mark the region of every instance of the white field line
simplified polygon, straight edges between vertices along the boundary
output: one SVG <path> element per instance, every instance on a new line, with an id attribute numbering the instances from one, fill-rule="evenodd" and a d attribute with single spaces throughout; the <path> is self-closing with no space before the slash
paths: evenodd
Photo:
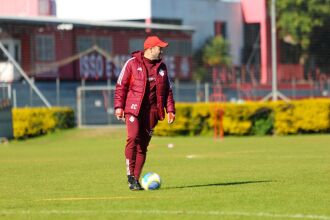
<path id="1" fill-rule="evenodd" d="M 83 197 L 61 198 L 53 198 L 45 199 L 35 200 L 38 201 L 73 201 L 90 200 L 120 200 L 131 199 L 135 199 L 139 197 L 131 196 L 116 196 L 114 197 Z"/>
<path id="2" fill-rule="evenodd" d="M 189 215 L 193 216 L 193 215 L 216 216 L 225 216 L 248 217 L 253 217 L 274 218 L 297 219 L 302 219 L 325 220 L 330 220 L 330 216 L 319 215 L 313 214 L 280 214 L 261 212 L 255 212 L 257 213 L 249 212 L 237 212 L 215 211 L 180 211 L 158 210 L 99 210 L 101 211 L 93 210 L 34 210 L 0 210 L 0 215 L 61 215 L 84 215 L 107 214 L 142 214 L 165 215 Z"/>

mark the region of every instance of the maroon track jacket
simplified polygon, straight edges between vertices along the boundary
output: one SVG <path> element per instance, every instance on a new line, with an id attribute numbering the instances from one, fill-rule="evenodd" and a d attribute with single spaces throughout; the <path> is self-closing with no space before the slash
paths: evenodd
<path id="1" fill-rule="evenodd" d="M 147 72 L 146 68 L 143 63 L 143 51 L 132 52 L 132 58 L 125 63 L 117 81 L 114 100 L 114 109 L 120 108 L 124 109 L 125 114 L 131 114 L 137 117 L 140 111 L 142 102 L 144 97 L 147 83 Z M 156 85 L 157 107 L 159 120 L 164 120 L 165 116 L 164 107 L 166 110 L 166 112 L 171 112 L 175 113 L 175 104 L 172 91 L 171 86 L 167 72 L 166 65 L 160 60 L 156 63 L 157 70 Z"/>

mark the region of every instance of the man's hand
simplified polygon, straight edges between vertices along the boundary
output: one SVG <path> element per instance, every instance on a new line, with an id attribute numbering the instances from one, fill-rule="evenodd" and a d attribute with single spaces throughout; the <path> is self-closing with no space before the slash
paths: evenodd
<path id="1" fill-rule="evenodd" d="M 124 122 L 125 117 L 124 116 L 124 112 L 122 108 L 118 108 L 115 110 L 115 114 L 118 120 L 123 120 Z"/>
<path id="2" fill-rule="evenodd" d="M 168 118 L 168 124 L 172 124 L 174 122 L 175 118 L 175 114 L 171 112 L 170 112 L 167 114 Z"/>

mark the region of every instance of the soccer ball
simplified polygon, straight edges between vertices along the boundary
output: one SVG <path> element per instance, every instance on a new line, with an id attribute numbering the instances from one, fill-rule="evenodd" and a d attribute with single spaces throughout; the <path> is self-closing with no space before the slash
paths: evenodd
<path id="1" fill-rule="evenodd" d="M 161 184 L 161 180 L 160 176 L 156 173 L 152 172 L 149 172 L 142 177 L 141 182 L 142 187 L 146 190 L 155 190 L 160 188 Z"/>

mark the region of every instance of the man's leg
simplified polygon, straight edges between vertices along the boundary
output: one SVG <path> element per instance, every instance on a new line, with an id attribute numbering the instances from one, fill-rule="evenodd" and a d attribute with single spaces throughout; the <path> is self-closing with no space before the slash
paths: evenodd
<path id="1" fill-rule="evenodd" d="M 126 118 L 127 134 L 127 142 L 125 150 L 126 163 L 127 169 L 127 173 L 129 188 L 131 190 L 143 190 L 138 180 L 139 179 L 134 176 L 134 172 L 136 165 L 136 164 L 137 145 L 139 141 L 139 125 L 140 123 L 138 119 L 132 115 L 127 114 Z"/>
<path id="2" fill-rule="evenodd" d="M 126 118 L 127 138 L 125 150 L 126 165 L 127 171 L 127 175 L 134 175 L 134 171 L 136 162 L 137 144 L 137 140 L 139 132 L 139 123 L 138 119 L 135 116 L 127 114 Z"/>
<path id="3" fill-rule="evenodd" d="M 157 110 L 150 109 L 152 110 L 149 111 L 144 113 L 144 114 L 141 118 L 140 124 L 139 141 L 137 145 L 135 169 L 134 170 L 134 176 L 138 179 L 139 179 L 146 159 L 147 149 L 148 146 L 152 136 L 154 127 L 155 127 L 158 121 Z"/>
<path id="4" fill-rule="evenodd" d="M 144 165 L 146 159 L 147 147 L 150 141 L 151 137 L 145 130 L 145 134 L 142 136 L 141 134 L 141 140 L 139 144 L 137 145 L 136 160 L 134 172 L 134 176 L 138 179 L 139 179 Z"/>

